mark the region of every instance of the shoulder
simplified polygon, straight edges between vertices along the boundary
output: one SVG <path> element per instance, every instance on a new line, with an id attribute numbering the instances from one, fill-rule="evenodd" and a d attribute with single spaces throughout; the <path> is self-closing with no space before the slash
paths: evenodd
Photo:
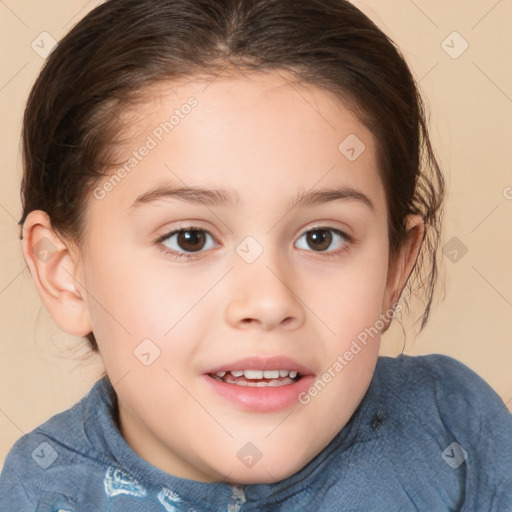
<path id="1" fill-rule="evenodd" d="M 342 429 L 333 446 L 329 476 L 332 500 L 354 511 L 364 501 L 367 510 L 447 510 L 501 512 L 512 509 L 512 417 L 501 399 L 485 381 L 464 364 L 450 357 L 436 354 L 424 356 L 379 357 L 368 391 L 346 429 Z"/>
<path id="2" fill-rule="evenodd" d="M 434 409 L 446 415 L 448 420 L 463 417 L 466 423 L 469 414 L 473 411 L 478 413 L 474 420 L 481 420 L 487 416 L 496 414 L 500 416 L 507 412 L 504 403 L 494 390 L 477 373 L 461 362 L 449 356 L 438 354 L 421 356 L 410 356 L 402 355 L 395 358 L 385 357 L 379 358 L 376 370 L 376 379 L 387 386 L 397 400 L 410 406 L 416 403 L 421 404 L 422 408 Z"/>
<path id="3" fill-rule="evenodd" d="M 104 391 L 102 381 L 98 381 L 86 396 L 70 408 L 55 415 L 38 427 L 22 436 L 11 448 L 6 458 L 0 478 L 0 503 L 19 507 L 40 504 L 45 495 L 52 494 L 52 499 L 71 468 L 85 468 L 92 465 L 99 455 L 86 430 L 86 422 L 87 418 Z M 70 490 L 70 501 L 74 499 Z"/>
<path id="4" fill-rule="evenodd" d="M 459 475 L 461 487 L 466 494 L 466 500 L 479 510 L 488 506 L 490 502 L 477 500 L 492 499 L 512 507 L 512 416 L 498 394 L 474 371 L 460 361 L 446 355 L 434 354 L 423 356 L 400 356 L 396 358 L 383 357 L 379 358 L 372 385 L 379 389 L 380 402 L 385 404 L 393 427 L 400 439 L 410 439 L 409 450 L 433 452 L 446 463 L 444 467 Z M 423 453 L 422 457 L 429 458 L 428 453 Z"/>
<path id="5" fill-rule="evenodd" d="M 410 356 L 402 355 L 396 358 L 380 357 L 375 372 L 375 386 L 386 390 L 386 401 L 389 407 L 401 410 L 408 410 L 415 413 L 422 418 L 439 418 L 442 428 L 461 435 L 481 432 L 492 423 L 494 431 L 502 431 L 508 435 L 512 435 L 512 417 L 502 400 L 485 380 L 463 363 L 449 356 L 438 354 L 421 356 Z M 431 427 L 436 423 L 430 422 Z"/>

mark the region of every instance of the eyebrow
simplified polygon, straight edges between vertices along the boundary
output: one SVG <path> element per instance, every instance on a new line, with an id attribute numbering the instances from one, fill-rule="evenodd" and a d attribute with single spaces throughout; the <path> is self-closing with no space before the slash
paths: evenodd
<path id="1" fill-rule="evenodd" d="M 144 193 L 137 197 L 130 208 L 134 208 L 162 199 L 176 199 L 195 204 L 200 204 L 211 207 L 216 206 L 229 206 L 233 207 L 239 205 L 241 201 L 239 196 L 236 192 L 223 190 L 207 189 L 196 187 L 175 187 L 171 185 L 161 185 Z M 289 208 L 315 206 L 338 200 L 353 200 L 361 202 L 375 213 L 375 207 L 371 200 L 363 193 L 349 186 L 341 186 L 337 188 L 328 188 L 303 192 L 298 194 L 289 206 Z"/>

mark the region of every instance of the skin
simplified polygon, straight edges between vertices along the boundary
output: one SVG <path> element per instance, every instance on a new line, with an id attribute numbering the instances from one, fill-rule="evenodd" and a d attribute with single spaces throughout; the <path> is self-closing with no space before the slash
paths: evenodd
<path id="1" fill-rule="evenodd" d="M 378 356 L 380 335 L 373 338 L 320 393 L 306 405 L 299 403 L 280 411 L 258 412 L 236 405 L 215 393 L 205 382 L 205 371 L 248 356 L 283 355 L 297 360 L 319 377 L 349 348 L 352 341 L 396 302 L 414 265 L 424 230 L 419 217 L 408 217 L 409 236 L 398 258 L 390 262 L 384 189 L 378 172 L 374 138 L 365 126 L 329 92 L 307 85 L 292 84 L 284 71 L 217 79 L 209 84 L 199 79 L 180 84 L 163 84 L 147 95 L 151 100 L 125 114 L 130 121 L 127 144 L 118 148 L 126 160 L 170 113 L 194 96 L 199 104 L 102 199 L 88 198 L 84 244 L 79 248 L 52 232 L 47 214 L 34 210 L 24 225 L 23 251 L 40 295 L 56 323 L 68 333 L 81 336 L 93 330 L 108 374 L 118 396 L 121 431 L 128 444 L 145 460 L 170 474 L 206 482 L 223 481 L 238 483 L 272 482 L 294 474 L 319 453 L 345 425 L 369 387 Z M 238 203 L 206 206 L 167 196 L 130 208 L 137 198 L 157 185 L 174 185 L 228 190 L 239 195 Z M 169 250 L 180 246 L 156 241 L 168 232 L 192 226 L 204 229 L 213 236 L 204 250 L 188 260 L 176 258 Z M 299 193 L 348 185 L 369 197 L 375 210 L 358 200 L 344 199 L 290 209 L 288 205 Z M 334 236 L 332 245 L 322 252 L 308 246 L 304 233 L 319 226 L 344 231 L 352 240 Z M 349 161 L 337 148 L 349 134 L 356 134 L 367 148 L 355 161 Z M 253 263 L 246 263 L 235 250 L 248 235 L 254 238 L 264 251 Z M 143 339 L 150 339 L 161 353 L 148 367 L 133 355 Z M 263 454 L 261 460 L 249 469 L 236 457 L 239 450 L 249 441 Z M 46 263 L 34 256 L 32 247 L 44 237 L 56 247 Z"/>

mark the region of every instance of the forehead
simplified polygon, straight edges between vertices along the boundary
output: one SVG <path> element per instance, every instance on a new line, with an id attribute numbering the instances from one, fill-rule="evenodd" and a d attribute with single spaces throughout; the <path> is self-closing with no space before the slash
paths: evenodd
<path id="1" fill-rule="evenodd" d="M 250 199 L 258 189 L 265 198 L 276 198 L 275 190 L 279 190 L 282 196 L 318 186 L 343 185 L 365 189 L 377 205 L 383 200 L 381 183 L 377 167 L 375 140 L 371 133 L 340 99 L 324 89 L 299 83 L 284 71 L 242 75 L 198 78 L 179 82 L 164 82 L 143 91 L 143 101 L 124 112 L 122 119 L 124 126 L 123 144 L 119 146 L 119 161 L 126 166 L 128 176 L 116 187 L 112 195 L 124 194 L 128 200 L 140 195 L 142 189 L 170 181 L 185 186 L 199 186 L 235 190 L 238 198 L 243 202 Z M 144 156 L 134 155 L 140 149 Z"/>

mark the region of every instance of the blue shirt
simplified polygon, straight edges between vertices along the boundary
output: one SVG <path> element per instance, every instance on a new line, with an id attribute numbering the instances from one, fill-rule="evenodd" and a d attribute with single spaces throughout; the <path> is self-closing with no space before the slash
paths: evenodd
<path id="1" fill-rule="evenodd" d="M 9 453 L 0 480 L 0 512 L 86 512 L 95 511 L 202 512 L 211 511 L 240 512 L 357 511 L 396 512 L 417 511 L 512 512 L 512 417 L 497 394 L 467 366 L 447 356 L 435 355 L 411 357 L 402 355 L 396 358 L 380 357 L 370 386 L 363 400 L 347 424 L 324 450 L 296 474 L 277 483 L 237 486 L 221 483 L 203 483 L 172 476 L 154 467 L 138 456 L 123 439 L 117 427 L 115 394 L 106 376 L 98 381 L 86 397 L 70 409 L 55 416 L 18 440 Z"/>

